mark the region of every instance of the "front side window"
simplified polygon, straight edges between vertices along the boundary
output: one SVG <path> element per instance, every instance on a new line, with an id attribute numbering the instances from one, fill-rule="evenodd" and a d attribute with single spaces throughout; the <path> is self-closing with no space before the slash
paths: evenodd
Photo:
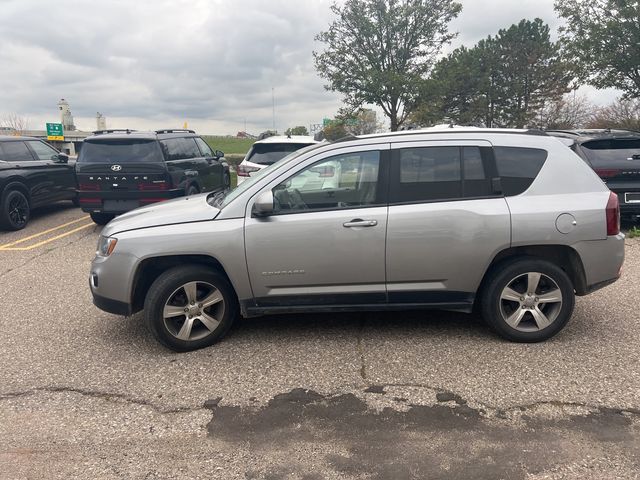
<path id="1" fill-rule="evenodd" d="M 321 160 L 291 177 L 273 189 L 275 209 L 274 213 L 296 213 L 312 210 L 326 210 L 354 208 L 378 204 L 379 190 L 380 153 L 376 151 L 368 151 L 340 155 Z"/>
<path id="2" fill-rule="evenodd" d="M 189 137 L 190 138 L 173 138 L 165 139 L 160 141 L 166 160 L 178 160 L 196 158 L 201 156 L 201 155 L 193 138 Z"/>
<path id="3" fill-rule="evenodd" d="M 0 142 L 0 159 L 7 161 L 30 161 L 34 160 L 33 156 L 23 141 L 18 141 Z"/>
<path id="4" fill-rule="evenodd" d="M 56 150 L 42 142 L 38 141 L 29 141 L 28 143 L 36 155 L 39 160 L 52 160 L 56 158 L 58 154 Z"/>
<path id="5" fill-rule="evenodd" d="M 204 140 L 199 137 L 196 137 L 195 140 L 199 147 L 202 154 L 202 156 L 208 157 L 212 157 L 214 156 L 212 150 L 209 146 Z"/>

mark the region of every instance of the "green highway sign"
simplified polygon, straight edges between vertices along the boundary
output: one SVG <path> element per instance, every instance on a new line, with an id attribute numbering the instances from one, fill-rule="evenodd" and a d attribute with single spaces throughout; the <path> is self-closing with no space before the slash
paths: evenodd
<path id="1" fill-rule="evenodd" d="M 47 140 L 60 141 L 64 141 L 64 134 L 63 125 L 60 123 L 46 123 L 47 136 Z"/>

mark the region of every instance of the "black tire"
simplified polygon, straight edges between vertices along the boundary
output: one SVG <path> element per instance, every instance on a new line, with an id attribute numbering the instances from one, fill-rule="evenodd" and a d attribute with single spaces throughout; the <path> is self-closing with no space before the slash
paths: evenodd
<path id="1" fill-rule="evenodd" d="M 193 185 L 191 185 L 188 189 L 186 195 L 188 196 L 195 195 L 199 193 L 199 191 L 197 187 Z"/>
<path id="2" fill-rule="evenodd" d="M 0 204 L 0 228 L 7 230 L 15 231 L 23 229 L 27 224 L 30 218 L 30 205 L 27 197 L 21 190 L 8 190 L 3 193 Z"/>
<path id="3" fill-rule="evenodd" d="M 223 189 L 230 189 L 231 187 L 231 182 L 230 175 L 229 171 L 225 171 L 223 177 Z"/>
<path id="4" fill-rule="evenodd" d="M 102 213 L 96 212 L 92 212 L 91 211 L 90 216 L 94 223 L 98 225 L 105 225 L 111 221 L 116 216 L 113 214 Z"/>
<path id="5" fill-rule="evenodd" d="M 238 316 L 239 312 L 237 299 L 232 287 L 226 278 L 214 270 L 205 267 L 194 265 L 187 265 L 173 268 L 161 274 L 151 286 L 146 296 L 144 304 L 144 320 L 147 327 L 158 341 L 169 349 L 180 352 L 190 351 L 210 346 L 222 338 L 228 331 Z M 193 334 L 194 338 L 188 340 L 177 338 L 179 330 L 187 321 L 187 314 L 175 316 L 165 321 L 164 314 L 165 305 L 172 303 L 177 309 L 189 308 L 186 291 L 182 286 L 192 282 L 197 282 L 196 295 L 205 297 L 213 292 L 207 287 L 212 287 L 220 293 L 223 301 L 208 308 L 204 306 L 201 310 L 219 322 L 213 330 L 209 330 L 198 318 L 197 312 L 189 330 L 189 335 Z"/>
<path id="6" fill-rule="evenodd" d="M 575 303 L 575 295 L 572 283 L 566 272 L 557 266 L 545 260 L 530 257 L 517 259 L 505 262 L 495 268 L 482 292 L 480 310 L 485 321 L 497 334 L 510 341 L 525 343 L 541 342 L 554 336 L 566 325 L 572 315 Z M 528 296 L 527 290 L 532 290 L 525 285 L 529 277 L 524 278 L 529 272 L 543 274 L 532 296 Z M 561 293 L 561 301 L 550 299 L 550 303 L 538 302 L 545 294 L 559 289 Z M 507 286 L 513 286 L 514 292 L 523 295 L 514 301 L 501 298 Z M 552 321 L 542 329 L 534 316 L 538 311 L 544 313 L 544 318 Z M 524 316 L 515 329 L 506 319 L 517 313 Z M 519 313 L 521 308 L 524 313 Z"/>
<path id="7" fill-rule="evenodd" d="M 71 200 L 73 205 L 76 207 L 80 207 L 80 202 L 78 196 L 76 196 Z"/>

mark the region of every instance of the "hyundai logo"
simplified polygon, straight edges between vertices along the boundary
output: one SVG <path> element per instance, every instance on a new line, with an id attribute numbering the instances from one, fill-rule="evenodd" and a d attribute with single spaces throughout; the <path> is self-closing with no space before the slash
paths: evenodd
<path id="1" fill-rule="evenodd" d="M 121 171 L 122 169 L 123 168 L 119 165 L 112 165 L 111 168 L 112 171 Z"/>

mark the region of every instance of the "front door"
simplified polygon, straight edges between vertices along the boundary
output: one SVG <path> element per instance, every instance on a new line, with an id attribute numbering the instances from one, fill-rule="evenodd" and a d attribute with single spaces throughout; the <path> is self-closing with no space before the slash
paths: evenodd
<path id="1" fill-rule="evenodd" d="M 268 187 L 273 190 L 275 213 L 267 218 L 252 218 L 250 201 L 245 227 L 245 240 L 248 270 L 257 307 L 270 308 L 302 306 L 364 305 L 386 303 L 385 276 L 385 240 L 387 221 L 386 188 L 386 169 L 389 144 L 385 144 L 357 150 L 352 148 L 315 161 L 310 160 L 294 173 L 286 174 Z"/>

